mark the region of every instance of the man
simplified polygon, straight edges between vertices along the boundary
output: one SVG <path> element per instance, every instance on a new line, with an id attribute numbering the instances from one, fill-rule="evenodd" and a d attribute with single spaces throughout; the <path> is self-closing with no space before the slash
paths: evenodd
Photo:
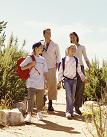
<path id="1" fill-rule="evenodd" d="M 42 56 L 45 57 L 48 67 L 48 82 L 47 80 L 48 88 L 48 101 L 49 99 L 48 106 L 48 110 L 50 111 L 54 111 L 54 109 L 52 105 L 52 100 L 56 100 L 57 98 L 57 87 L 56 76 L 56 72 L 58 65 L 60 61 L 60 54 L 58 45 L 51 40 L 51 29 L 48 28 L 43 30 L 43 34 L 45 41 L 44 47 L 43 50 Z"/>
<path id="2" fill-rule="evenodd" d="M 83 56 L 86 63 L 89 69 L 90 72 L 91 66 L 91 65 L 87 56 L 85 47 L 79 44 L 79 38 L 77 34 L 75 33 L 77 32 L 73 32 L 69 34 L 70 38 L 70 42 L 75 44 L 77 47 L 77 49 L 75 55 L 79 60 L 80 62 L 82 72 L 85 73 L 84 70 L 84 66 L 83 62 L 82 57 Z M 85 85 L 84 84 L 81 80 L 78 74 L 77 79 L 77 85 L 75 97 L 74 108 L 75 106 L 75 111 L 79 114 L 81 114 L 81 112 L 79 108 L 82 106 L 83 98 L 83 94 Z"/>

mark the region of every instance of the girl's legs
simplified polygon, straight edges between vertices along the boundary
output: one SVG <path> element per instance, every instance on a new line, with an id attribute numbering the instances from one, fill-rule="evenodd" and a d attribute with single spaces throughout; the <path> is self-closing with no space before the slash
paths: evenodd
<path id="1" fill-rule="evenodd" d="M 66 92 L 66 113 L 70 113 L 72 117 L 73 113 L 73 105 L 75 93 L 76 87 L 76 80 L 72 80 L 66 79 L 64 81 L 64 85 Z"/>

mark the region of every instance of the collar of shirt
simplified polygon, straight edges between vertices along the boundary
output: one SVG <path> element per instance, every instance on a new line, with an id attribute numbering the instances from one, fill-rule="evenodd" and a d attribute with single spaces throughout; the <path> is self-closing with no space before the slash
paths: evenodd
<path id="1" fill-rule="evenodd" d="M 74 57 L 73 56 L 69 57 L 71 56 L 66 56 L 66 61 L 68 61 L 74 59 Z"/>

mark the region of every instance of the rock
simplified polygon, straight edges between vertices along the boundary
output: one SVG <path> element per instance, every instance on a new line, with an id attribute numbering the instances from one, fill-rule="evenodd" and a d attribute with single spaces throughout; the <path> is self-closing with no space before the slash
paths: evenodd
<path id="1" fill-rule="evenodd" d="M 20 125 L 24 122 L 24 118 L 21 112 L 16 108 L 16 109 L 9 110 L 9 109 L 0 110 L 0 125 L 6 126 L 9 125 L 13 126 L 16 125 Z"/>
<path id="2" fill-rule="evenodd" d="M 85 103 L 84 101 L 84 106 L 89 106 L 92 107 L 90 106 L 98 107 L 98 103 L 95 101 L 86 101 Z"/>
<path id="3" fill-rule="evenodd" d="M 18 103 L 14 104 L 15 107 L 19 109 L 20 113 L 21 111 L 23 115 L 25 115 L 27 111 L 27 102 L 16 102 Z"/>

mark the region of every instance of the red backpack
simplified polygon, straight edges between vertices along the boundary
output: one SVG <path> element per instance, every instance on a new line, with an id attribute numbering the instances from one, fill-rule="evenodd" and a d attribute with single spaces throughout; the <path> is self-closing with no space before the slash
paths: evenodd
<path id="1" fill-rule="evenodd" d="M 30 75 L 29 74 L 31 69 L 22 70 L 20 66 L 20 65 L 25 59 L 25 57 L 22 57 L 18 59 L 17 64 L 17 71 L 16 69 L 17 75 L 18 75 L 20 79 L 25 80 L 27 80 L 28 79 Z M 32 59 L 32 61 L 35 61 L 35 59 L 34 55 L 30 55 L 30 56 Z"/>

